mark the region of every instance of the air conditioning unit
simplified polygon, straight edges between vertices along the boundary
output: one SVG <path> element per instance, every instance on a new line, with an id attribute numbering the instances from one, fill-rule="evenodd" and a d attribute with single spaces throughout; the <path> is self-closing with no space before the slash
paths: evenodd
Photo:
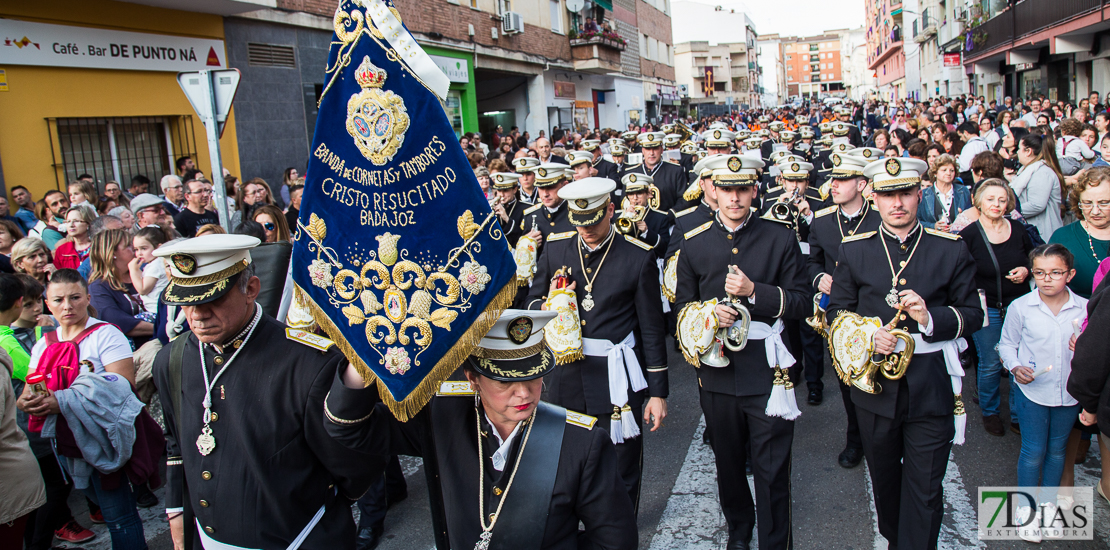
<path id="1" fill-rule="evenodd" d="M 503 13 L 502 20 L 502 34 L 507 35 L 521 33 L 524 31 L 524 24 L 522 15 L 516 12 L 509 11 Z"/>

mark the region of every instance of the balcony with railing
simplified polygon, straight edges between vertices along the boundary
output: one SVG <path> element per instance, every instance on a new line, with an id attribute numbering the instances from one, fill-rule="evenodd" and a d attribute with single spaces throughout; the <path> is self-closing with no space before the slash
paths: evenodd
<path id="1" fill-rule="evenodd" d="M 1006 11 L 982 12 L 994 16 L 971 27 L 972 47 L 967 50 L 967 55 L 972 58 L 1021 38 L 1053 27 L 1098 11 L 1106 5 L 1107 0 L 1022 0 Z M 967 30 L 961 30 L 959 34 L 964 34 Z"/>
<path id="2" fill-rule="evenodd" d="M 575 71 L 597 74 L 612 74 L 621 72 L 621 53 L 626 47 L 624 39 L 615 33 L 609 31 L 575 32 L 569 37 Z"/>

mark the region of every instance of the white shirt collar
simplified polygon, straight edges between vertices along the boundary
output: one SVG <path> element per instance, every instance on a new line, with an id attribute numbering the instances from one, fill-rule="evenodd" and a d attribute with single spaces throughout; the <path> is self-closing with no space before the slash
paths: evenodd
<path id="1" fill-rule="evenodd" d="M 516 426 L 505 440 L 502 439 L 494 424 L 490 420 L 487 414 L 483 411 L 486 420 L 490 427 L 490 430 L 498 442 L 499 446 L 492 456 L 492 461 L 494 469 L 500 472 L 504 470 L 510 449 L 515 437 L 519 431 L 524 422 L 518 422 Z"/>

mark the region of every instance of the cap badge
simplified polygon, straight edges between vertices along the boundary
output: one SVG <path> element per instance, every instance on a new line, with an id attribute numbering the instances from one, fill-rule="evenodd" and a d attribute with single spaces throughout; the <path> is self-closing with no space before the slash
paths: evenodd
<path id="1" fill-rule="evenodd" d="M 498 174 L 496 177 L 496 180 L 500 183 L 504 181 L 504 177 L 502 175 Z"/>
<path id="2" fill-rule="evenodd" d="M 794 172 L 799 172 L 800 170 L 800 165 L 797 163 L 792 163 L 791 166 L 791 171 Z"/>
<path id="3" fill-rule="evenodd" d="M 185 254 L 175 254 L 171 256 L 171 260 L 178 271 L 185 275 L 191 275 L 197 270 L 197 263 L 195 257 L 189 254 Z"/>
<path id="4" fill-rule="evenodd" d="M 727 162 L 727 166 L 730 171 L 735 172 L 739 172 L 742 166 L 740 159 L 736 157 L 731 157 Z"/>
<path id="5" fill-rule="evenodd" d="M 532 333 L 533 325 L 533 320 L 528 317 L 518 317 L 509 322 L 507 332 L 508 338 L 515 344 L 519 346 L 523 344 L 528 340 Z"/>
<path id="6" fill-rule="evenodd" d="M 629 183 L 634 183 L 637 181 L 637 177 L 635 174 L 631 174 L 630 176 L 629 174 Z"/>
<path id="7" fill-rule="evenodd" d="M 540 177 L 546 177 L 547 173 L 546 169 L 540 168 L 536 171 Z"/>
<path id="8" fill-rule="evenodd" d="M 872 151 L 868 149 L 864 149 L 863 151 L 863 155 L 865 158 L 869 158 L 873 155 Z"/>
<path id="9" fill-rule="evenodd" d="M 891 176 L 896 176 L 899 174 L 901 167 L 899 162 L 896 159 L 892 158 L 887 160 L 885 164 L 885 169 L 887 173 Z"/>
<path id="10" fill-rule="evenodd" d="M 836 154 L 833 154 L 831 159 L 834 166 L 838 166 L 842 163 L 840 155 Z"/>
<path id="11" fill-rule="evenodd" d="M 720 130 L 715 130 L 714 133 L 714 138 L 716 139 L 720 139 L 722 134 Z"/>
<path id="12" fill-rule="evenodd" d="M 575 206 L 580 209 L 585 209 L 589 205 L 589 201 L 586 199 L 576 199 L 575 202 Z"/>

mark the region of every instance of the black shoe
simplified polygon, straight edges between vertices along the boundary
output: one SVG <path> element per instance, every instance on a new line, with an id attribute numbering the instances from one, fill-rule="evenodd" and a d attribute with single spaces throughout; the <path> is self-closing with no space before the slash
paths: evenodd
<path id="1" fill-rule="evenodd" d="M 158 498 L 150 489 L 146 483 L 134 487 L 136 502 L 137 506 L 143 508 L 150 508 L 156 506 L 159 502 Z"/>
<path id="2" fill-rule="evenodd" d="M 848 469 L 854 468 L 859 465 L 863 458 L 863 453 L 862 449 L 850 447 L 846 447 L 838 457 L 838 462 L 841 467 Z"/>
<path id="3" fill-rule="evenodd" d="M 808 404 L 813 406 L 820 405 L 823 400 L 823 390 L 816 388 L 812 388 L 809 390 L 808 401 L 807 399 Z"/>
<path id="4" fill-rule="evenodd" d="M 384 529 L 378 529 L 367 528 L 359 530 L 358 537 L 357 536 L 355 550 L 373 550 L 377 548 L 383 535 Z"/>
<path id="5" fill-rule="evenodd" d="M 1021 434 L 1019 422 L 1011 422 L 1010 425 L 1010 430 L 1016 434 L 1020 435 Z"/>
<path id="6" fill-rule="evenodd" d="M 730 535 L 726 548 L 728 550 L 749 550 L 750 546 L 750 542 L 742 539 L 738 537 L 734 537 Z"/>

